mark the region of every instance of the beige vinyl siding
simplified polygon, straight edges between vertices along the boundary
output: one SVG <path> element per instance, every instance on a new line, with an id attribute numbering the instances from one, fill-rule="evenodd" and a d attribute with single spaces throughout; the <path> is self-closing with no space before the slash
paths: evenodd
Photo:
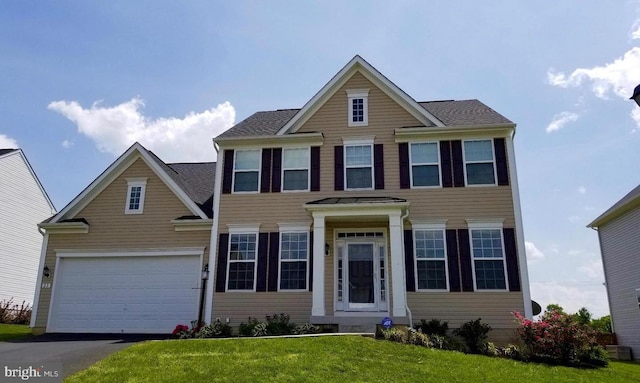
<path id="1" fill-rule="evenodd" d="M 223 321 L 229 318 L 229 324 L 234 327 L 239 326 L 241 322 L 247 322 L 248 317 L 254 317 L 261 321 L 265 321 L 265 316 L 283 313 L 289 315 L 291 321 L 298 324 L 309 323 L 311 311 L 312 292 L 228 292 L 226 293 L 214 293 L 213 303 L 212 320 L 219 319 Z"/>
<path id="2" fill-rule="evenodd" d="M 622 346 L 631 347 L 634 356 L 637 360 L 640 355 L 640 313 L 635 290 L 640 288 L 640 206 L 619 217 L 599 228 L 599 235 L 612 319 L 614 330 L 617 335 L 618 343 Z"/>
<path id="3" fill-rule="evenodd" d="M 51 278 L 43 282 L 52 282 L 55 278 L 56 250 L 66 250 L 125 251 L 147 249 L 165 249 L 191 247 L 205 247 L 204 263 L 208 262 L 211 231 L 194 231 L 176 232 L 170 221 L 181 216 L 192 214 L 188 209 L 150 168 L 146 165 L 142 159 L 138 159 L 74 217 L 66 218 L 85 218 L 90 224 L 89 232 L 85 234 L 50 234 L 45 262 L 51 273 Z M 143 214 L 133 214 L 125 215 L 125 202 L 127 198 L 127 178 L 147 177 L 144 208 Z M 35 327 L 46 327 L 52 289 L 41 289 L 40 300 Z"/>

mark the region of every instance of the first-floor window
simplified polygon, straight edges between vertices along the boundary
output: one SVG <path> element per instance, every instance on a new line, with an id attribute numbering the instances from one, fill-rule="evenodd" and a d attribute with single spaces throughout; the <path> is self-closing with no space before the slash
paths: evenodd
<path id="1" fill-rule="evenodd" d="M 501 229 L 471 229 L 472 252 L 476 286 L 476 290 L 506 290 L 505 257 Z"/>
<path id="2" fill-rule="evenodd" d="M 280 290 L 307 290 L 308 250 L 308 232 L 282 232 L 280 236 L 281 243 L 280 246 Z"/>
<path id="3" fill-rule="evenodd" d="M 447 290 L 447 274 L 446 255 L 444 235 L 444 230 L 414 230 L 415 244 L 415 253 L 418 290 Z"/>
<path id="4" fill-rule="evenodd" d="M 253 290 L 255 285 L 256 254 L 257 248 L 257 233 L 244 233 L 240 234 L 230 234 L 229 245 L 228 287 L 228 290 Z"/>

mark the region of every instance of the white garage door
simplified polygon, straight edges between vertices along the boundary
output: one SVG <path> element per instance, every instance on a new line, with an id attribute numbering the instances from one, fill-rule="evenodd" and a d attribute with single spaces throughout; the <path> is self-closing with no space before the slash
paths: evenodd
<path id="1" fill-rule="evenodd" d="M 60 258 L 56 272 L 48 332 L 93 333 L 170 333 L 177 324 L 188 324 L 197 317 L 199 300 L 200 268 L 199 256 L 142 256 L 126 257 L 104 257 Z"/>

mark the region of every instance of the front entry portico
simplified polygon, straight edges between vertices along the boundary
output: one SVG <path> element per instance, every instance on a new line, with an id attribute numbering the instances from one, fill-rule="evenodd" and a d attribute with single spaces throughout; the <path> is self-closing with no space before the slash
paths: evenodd
<path id="1" fill-rule="evenodd" d="M 330 323 L 332 318 L 355 318 L 392 316 L 398 318 L 406 317 L 406 298 L 403 235 L 403 221 L 408 212 L 408 202 L 404 199 L 385 197 L 351 197 L 349 198 L 329 198 L 304 204 L 313 219 L 313 254 L 312 321 Z M 333 291 L 333 307 L 327 307 L 327 293 Z M 327 225 L 332 226 L 340 225 L 340 229 L 327 231 Z M 349 228 L 350 223 L 357 223 L 358 229 Z M 362 229 L 364 223 L 371 224 L 371 228 Z M 333 284 L 329 281 L 327 275 L 333 275 Z M 333 266 L 333 270 L 325 269 Z"/>

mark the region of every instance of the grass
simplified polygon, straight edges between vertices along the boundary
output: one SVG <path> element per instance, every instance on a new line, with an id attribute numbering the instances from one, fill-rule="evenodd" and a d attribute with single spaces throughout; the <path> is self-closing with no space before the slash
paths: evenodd
<path id="1" fill-rule="evenodd" d="M 5 341 L 12 340 L 29 337 L 31 336 L 31 329 L 27 325 L 5 324 L 0 324 L 0 342 Z"/>
<path id="2" fill-rule="evenodd" d="M 460 382 L 573 382 L 637 382 L 640 378 L 640 364 L 612 362 L 607 369 L 579 369 L 523 363 L 509 360 L 430 349 L 354 336 L 337 337 L 263 339 L 247 338 L 218 340 L 154 341 L 134 345 L 113 355 L 85 370 L 71 376 L 65 382 L 275 382 Z"/>

